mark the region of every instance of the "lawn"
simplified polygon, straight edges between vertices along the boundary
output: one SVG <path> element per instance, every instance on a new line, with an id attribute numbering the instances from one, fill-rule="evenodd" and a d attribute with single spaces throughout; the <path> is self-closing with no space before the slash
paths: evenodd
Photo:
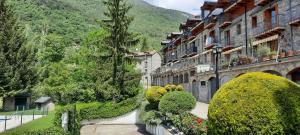
<path id="1" fill-rule="evenodd" d="M 53 125 L 54 116 L 54 112 L 49 112 L 49 115 L 46 116 L 36 120 L 30 122 L 16 128 L 12 129 L 9 130 L 5 132 L 0 134 L 1 135 L 19 135 L 19 134 L 24 132 L 27 131 L 32 130 L 30 131 L 41 130 L 46 129 L 52 127 Z"/>

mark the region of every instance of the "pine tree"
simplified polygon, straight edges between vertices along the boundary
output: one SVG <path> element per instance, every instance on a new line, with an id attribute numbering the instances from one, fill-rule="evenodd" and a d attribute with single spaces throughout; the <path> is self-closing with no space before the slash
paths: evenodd
<path id="1" fill-rule="evenodd" d="M 141 46 L 141 51 L 143 52 L 150 51 L 151 48 L 150 47 L 148 43 L 146 38 L 143 38 Z"/>
<path id="2" fill-rule="evenodd" d="M 34 68 L 35 64 L 35 52 L 32 47 L 26 44 L 26 39 L 24 31 L 24 27 L 20 25 L 11 5 L 8 5 L 6 0 L 1 0 L 0 3 L 0 96 L 3 97 L 13 96 L 17 94 L 21 94 L 29 91 L 33 86 L 36 82 L 37 78 L 36 72 Z"/>
<path id="3" fill-rule="evenodd" d="M 133 20 L 133 17 L 129 16 L 128 13 L 132 6 L 128 5 L 127 1 L 125 0 L 106 0 L 103 2 L 107 10 L 104 14 L 108 19 L 102 21 L 102 26 L 109 34 L 109 35 L 105 40 L 107 44 L 107 47 L 110 51 L 113 64 L 112 71 L 112 85 L 116 87 L 116 89 L 120 90 L 118 94 L 114 95 L 113 99 L 114 99 L 118 98 L 124 89 L 124 78 L 126 70 L 125 69 L 125 64 L 127 59 L 126 54 L 129 53 L 129 48 L 137 44 L 138 40 L 136 40 L 136 36 L 132 33 L 129 32 L 129 26 Z"/>

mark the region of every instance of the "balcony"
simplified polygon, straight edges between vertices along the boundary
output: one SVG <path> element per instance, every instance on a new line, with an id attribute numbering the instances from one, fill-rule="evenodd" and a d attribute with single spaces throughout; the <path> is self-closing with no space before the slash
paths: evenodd
<path id="1" fill-rule="evenodd" d="M 226 7 L 224 7 L 224 12 L 232 12 L 240 8 L 243 8 L 243 5 L 245 5 L 247 1 L 248 0 L 230 0 L 230 4 Z"/>
<path id="2" fill-rule="evenodd" d="M 226 28 L 226 27 L 231 25 L 232 23 L 232 19 L 230 15 L 226 15 L 222 14 L 221 15 L 219 19 L 220 25 L 218 26 L 222 29 Z"/>
<path id="3" fill-rule="evenodd" d="M 221 42 L 221 43 L 223 47 L 222 51 L 224 52 L 232 49 L 235 47 L 234 42 L 234 41 L 233 37 L 229 37 L 229 38 L 222 39 Z"/>
<path id="4" fill-rule="evenodd" d="M 289 25 L 294 26 L 300 26 L 300 4 L 299 4 L 295 6 L 294 6 L 289 9 L 287 13 L 289 17 L 288 16 L 289 20 Z"/>
<path id="5" fill-rule="evenodd" d="M 217 42 L 216 38 L 212 37 L 209 37 L 206 41 L 206 43 L 204 49 L 207 49 L 208 50 L 213 48 L 217 43 Z"/>
<path id="6" fill-rule="evenodd" d="M 273 0 L 255 0 L 255 5 L 258 6 L 264 6 L 268 4 L 268 3 L 272 1 Z"/>
<path id="7" fill-rule="evenodd" d="M 252 29 L 252 33 L 256 39 L 261 39 L 275 35 L 280 33 L 285 30 L 285 23 L 286 25 L 285 17 L 282 15 L 276 15 L 276 17 L 272 17 L 270 21 L 262 22 L 258 23 L 256 28 Z"/>
<path id="8" fill-rule="evenodd" d="M 193 56 L 197 54 L 197 47 L 193 46 L 195 47 L 190 47 L 188 50 L 188 56 Z"/>
<path id="9" fill-rule="evenodd" d="M 216 16 L 209 16 L 211 17 L 207 17 L 204 21 L 204 29 L 210 29 L 216 25 Z"/>

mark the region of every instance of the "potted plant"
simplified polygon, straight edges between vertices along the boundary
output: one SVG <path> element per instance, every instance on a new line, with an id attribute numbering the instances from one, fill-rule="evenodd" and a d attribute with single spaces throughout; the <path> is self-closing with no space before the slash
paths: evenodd
<path id="1" fill-rule="evenodd" d="M 272 59 L 272 60 L 277 58 L 277 52 L 276 51 L 272 51 L 271 53 L 270 51 L 270 59 Z"/>
<path id="2" fill-rule="evenodd" d="M 230 64 L 229 62 L 230 66 L 234 67 L 237 66 L 238 62 L 238 56 L 236 55 L 232 55 L 231 57 Z"/>
<path id="3" fill-rule="evenodd" d="M 269 56 L 270 52 L 270 48 L 269 47 L 265 45 L 261 45 L 258 49 L 257 51 L 258 55 L 258 56 L 262 58 L 262 61 L 265 61 L 270 60 Z"/>
<path id="4" fill-rule="evenodd" d="M 254 58 L 249 56 L 244 55 L 240 55 L 238 58 L 238 63 L 242 65 L 249 64 L 251 64 L 254 60 Z"/>
<path id="5" fill-rule="evenodd" d="M 293 50 L 289 50 L 288 49 L 287 54 L 288 57 L 293 56 L 294 53 Z"/>
<path id="6" fill-rule="evenodd" d="M 286 57 L 286 50 L 282 49 L 280 53 L 280 58 L 282 58 Z"/>

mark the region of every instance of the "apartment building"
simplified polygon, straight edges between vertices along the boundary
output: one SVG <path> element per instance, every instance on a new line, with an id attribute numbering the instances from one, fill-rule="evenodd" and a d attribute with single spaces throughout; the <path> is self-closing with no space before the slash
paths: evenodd
<path id="1" fill-rule="evenodd" d="M 205 2 L 201 8 L 202 12 L 201 17 L 189 18 L 186 22 L 179 24 L 179 32 L 172 32 L 161 44 L 163 47 L 161 51 L 163 55 L 162 66 L 152 73 L 152 85 L 181 84 L 195 96 L 199 102 L 209 102 L 216 91 L 216 76 L 214 72 L 216 63 L 216 55 L 212 54 L 214 46 L 222 47 L 222 51 L 219 58 L 218 66 L 220 77 L 219 83 L 221 85 L 238 76 L 247 72 L 260 71 L 274 74 L 288 78 L 297 83 L 300 83 L 300 1 L 296 0 L 219 0 L 216 2 Z"/>

